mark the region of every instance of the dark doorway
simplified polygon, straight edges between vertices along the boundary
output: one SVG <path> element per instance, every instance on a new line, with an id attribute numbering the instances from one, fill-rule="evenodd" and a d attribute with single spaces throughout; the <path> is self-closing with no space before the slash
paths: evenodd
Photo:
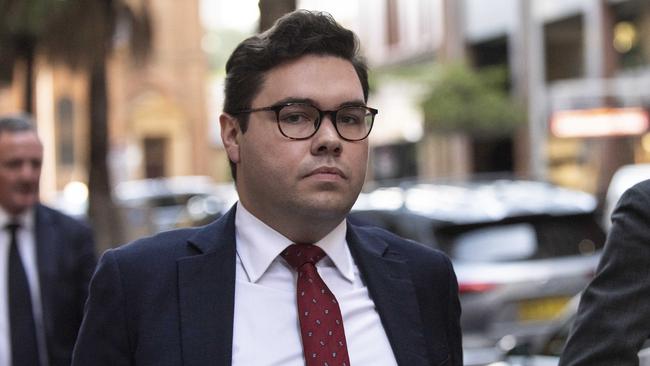
<path id="1" fill-rule="evenodd" d="M 472 153 L 473 169 L 474 173 L 500 173 L 507 172 L 509 173 L 514 171 L 513 150 L 513 141 L 512 137 L 495 137 L 493 138 L 475 138 L 472 142 Z"/>
<path id="2" fill-rule="evenodd" d="M 164 137 L 146 137 L 144 140 L 145 175 L 146 178 L 157 178 L 166 176 L 165 171 L 166 154 L 168 142 L 168 139 Z"/>
<path id="3" fill-rule="evenodd" d="M 412 143 L 397 143 L 397 144 L 377 146 L 373 150 L 373 155 L 372 164 L 375 181 L 387 181 L 399 179 L 410 178 L 417 176 L 416 146 Z"/>
<path id="4" fill-rule="evenodd" d="M 493 66 L 500 65 L 507 66 L 508 62 L 508 44 L 506 36 L 501 36 L 481 42 L 475 43 L 471 45 L 471 52 L 472 62 L 475 67 L 479 68 L 487 66 Z"/>

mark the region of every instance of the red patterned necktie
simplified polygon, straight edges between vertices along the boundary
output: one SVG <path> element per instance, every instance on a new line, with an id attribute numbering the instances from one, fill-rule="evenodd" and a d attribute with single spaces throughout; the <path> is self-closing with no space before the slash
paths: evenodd
<path id="1" fill-rule="evenodd" d="M 326 255 L 319 247 L 309 244 L 293 244 L 286 248 L 281 254 L 290 265 L 298 271 L 297 290 L 297 297 L 299 320 L 301 331 L 301 335 L 306 366 L 350 366 L 347 347 L 340 308 L 335 297 L 323 281 L 316 269 L 315 264 Z"/>

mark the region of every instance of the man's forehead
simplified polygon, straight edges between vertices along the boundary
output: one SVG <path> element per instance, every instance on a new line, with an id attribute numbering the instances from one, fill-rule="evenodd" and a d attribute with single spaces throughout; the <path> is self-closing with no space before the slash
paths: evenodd
<path id="1" fill-rule="evenodd" d="M 29 142 L 38 142 L 40 145 L 40 139 L 36 131 L 32 130 L 21 130 L 19 131 L 4 131 L 0 132 L 0 144 L 7 144 L 12 143 L 23 144 Z"/>
<path id="2" fill-rule="evenodd" d="M 43 147 L 35 131 L 18 131 L 16 132 L 6 132 L 0 133 L 0 149 L 2 153 L 0 160 L 10 156 L 12 157 L 28 155 L 32 156 L 35 155 L 42 155 Z"/>
<path id="3" fill-rule="evenodd" d="M 270 102 L 275 103 L 279 101 L 290 99 L 310 99 L 316 105 L 322 102 L 321 98 L 333 98 L 338 99 L 338 103 L 348 103 L 354 101 L 363 101 L 363 89 L 353 64 L 348 60 L 339 57 L 326 55 L 306 55 L 299 58 L 281 64 L 267 71 L 256 99 L 262 96 L 266 103 Z"/>
<path id="4" fill-rule="evenodd" d="M 282 75 L 283 77 L 296 78 L 294 70 L 298 69 L 308 71 L 315 73 L 320 73 L 324 72 L 323 65 L 329 65 L 348 70 L 352 72 L 356 73 L 353 63 L 349 60 L 333 55 L 305 54 L 305 55 L 285 61 L 271 68 L 264 73 L 266 79 L 271 75 Z M 328 74 L 327 77 L 335 79 L 345 76 L 338 74 Z"/>

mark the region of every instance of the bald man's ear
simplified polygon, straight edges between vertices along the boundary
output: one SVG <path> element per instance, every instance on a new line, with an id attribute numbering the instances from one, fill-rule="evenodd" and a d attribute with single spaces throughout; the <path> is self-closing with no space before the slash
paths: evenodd
<path id="1" fill-rule="evenodd" d="M 226 113 L 222 113 L 219 118 L 221 129 L 221 136 L 224 147 L 228 156 L 229 160 L 235 164 L 239 162 L 239 144 L 241 133 L 239 122 L 235 117 Z"/>

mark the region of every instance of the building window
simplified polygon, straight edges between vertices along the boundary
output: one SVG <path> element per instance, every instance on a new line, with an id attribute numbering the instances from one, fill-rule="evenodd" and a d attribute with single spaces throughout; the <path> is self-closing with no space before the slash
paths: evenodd
<path id="1" fill-rule="evenodd" d="M 579 78 L 584 76 L 583 54 L 584 54 L 584 21 L 582 16 L 573 16 L 545 24 L 544 31 L 546 76 L 547 82 L 565 79 L 572 79 Z"/>
<path id="2" fill-rule="evenodd" d="M 618 66 L 623 69 L 635 68 L 647 64 L 647 56 L 649 51 L 646 46 L 649 35 L 648 27 L 645 25 L 650 18 L 650 6 L 642 2 L 629 1 L 631 2 L 619 4 L 612 7 L 614 17 L 611 35 L 612 46 L 616 52 L 617 56 Z"/>
<path id="3" fill-rule="evenodd" d="M 74 102 L 68 97 L 63 97 L 58 100 L 56 110 L 56 125 L 58 138 L 57 151 L 57 156 L 58 164 L 63 165 L 74 165 Z"/>

